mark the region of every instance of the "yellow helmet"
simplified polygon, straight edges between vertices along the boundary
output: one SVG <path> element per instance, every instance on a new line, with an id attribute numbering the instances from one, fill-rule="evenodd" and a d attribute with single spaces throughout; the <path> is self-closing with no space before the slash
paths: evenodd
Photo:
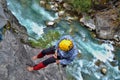
<path id="1" fill-rule="evenodd" d="M 73 47 L 73 42 L 72 41 L 67 39 L 62 39 L 64 40 L 60 41 L 59 46 L 60 49 L 64 51 L 68 51 L 72 49 Z"/>

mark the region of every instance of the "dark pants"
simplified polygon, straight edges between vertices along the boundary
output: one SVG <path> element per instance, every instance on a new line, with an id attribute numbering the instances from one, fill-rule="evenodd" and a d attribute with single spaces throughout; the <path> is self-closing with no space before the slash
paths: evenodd
<path id="1" fill-rule="evenodd" d="M 45 56 L 46 55 L 54 54 L 56 49 L 55 50 L 55 46 L 52 46 L 52 47 L 45 49 L 40 53 L 43 53 L 41 54 Z M 46 66 L 49 64 L 56 62 L 56 60 L 53 56 L 43 61 L 43 64 Z M 59 56 L 57 56 L 57 60 L 60 60 Z M 66 67 L 66 65 L 61 65 L 64 67 Z"/>
<path id="2" fill-rule="evenodd" d="M 55 52 L 55 46 L 52 46 L 52 47 L 45 49 L 40 53 L 45 56 L 46 55 L 54 54 Z M 46 66 L 49 64 L 56 62 L 56 60 L 53 56 L 43 61 L 43 64 Z"/>

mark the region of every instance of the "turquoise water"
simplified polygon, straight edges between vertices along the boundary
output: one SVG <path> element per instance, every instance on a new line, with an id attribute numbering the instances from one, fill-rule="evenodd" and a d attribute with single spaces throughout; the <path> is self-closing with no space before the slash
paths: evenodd
<path id="1" fill-rule="evenodd" d="M 50 28 L 46 27 L 45 22 L 48 21 L 52 21 L 58 18 L 58 17 L 57 13 L 50 11 L 45 10 L 44 8 L 39 5 L 38 0 L 7 0 L 7 3 L 8 7 L 16 17 L 21 25 L 25 26 L 29 35 L 37 39 L 47 32 L 54 29 L 54 30 L 59 32 L 62 35 L 69 34 L 73 37 L 78 48 L 82 56 L 83 57 L 77 58 L 76 58 L 72 64 L 71 64 L 66 68 L 68 73 L 72 76 L 77 80 L 115 80 L 120 79 L 120 75 L 119 77 L 120 72 L 118 69 L 118 61 L 116 61 L 116 66 L 113 67 L 110 63 L 111 62 L 115 60 L 113 60 L 115 49 L 112 44 L 112 42 L 108 40 L 102 41 L 102 43 L 100 43 L 98 39 L 95 39 L 91 37 L 90 31 L 88 31 L 86 27 L 81 26 L 79 22 L 72 22 L 70 25 L 67 21 L 63 20 L 56 24 L 56 27 L 52 28 Z M 100 70 L 101 68 L 102 67 L 106 67 L 108 70 L 106 75 L 101 74 Z M 97 60 L 99 60 L 103 62 L 105 64 L 101 64 L 100 67 L 99 67 L 94 64 Z M 118 51 L 117 53 L 119 53 Z"/>

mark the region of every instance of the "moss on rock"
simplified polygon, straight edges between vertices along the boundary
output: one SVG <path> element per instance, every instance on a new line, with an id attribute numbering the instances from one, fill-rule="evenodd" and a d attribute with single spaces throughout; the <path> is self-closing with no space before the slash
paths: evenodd
<path id="1" fill-rule="evenodd" d="M 60 38 L 60 33 L 58 31 L 54 31 L 52 30 L 50 31 L 49 31 L 45 34 L 41 35 L 43 36 L 41 37 L 37 40 L 30 39 L 29 41 L 28 41 L 31 46 L 34 47 L 45 48 L 50 46 L 54 44 L 51 43 L 56 40 L 58 40 L 59 36 Z"/>

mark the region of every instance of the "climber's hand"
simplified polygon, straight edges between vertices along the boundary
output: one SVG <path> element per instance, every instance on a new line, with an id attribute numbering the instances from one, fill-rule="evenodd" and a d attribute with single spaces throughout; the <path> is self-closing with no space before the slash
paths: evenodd
<path id="1" fill-rule="evenodd" d="M 57 53 L 56 53 L 53 55 L 56 60 L 57 58 Z"/>

